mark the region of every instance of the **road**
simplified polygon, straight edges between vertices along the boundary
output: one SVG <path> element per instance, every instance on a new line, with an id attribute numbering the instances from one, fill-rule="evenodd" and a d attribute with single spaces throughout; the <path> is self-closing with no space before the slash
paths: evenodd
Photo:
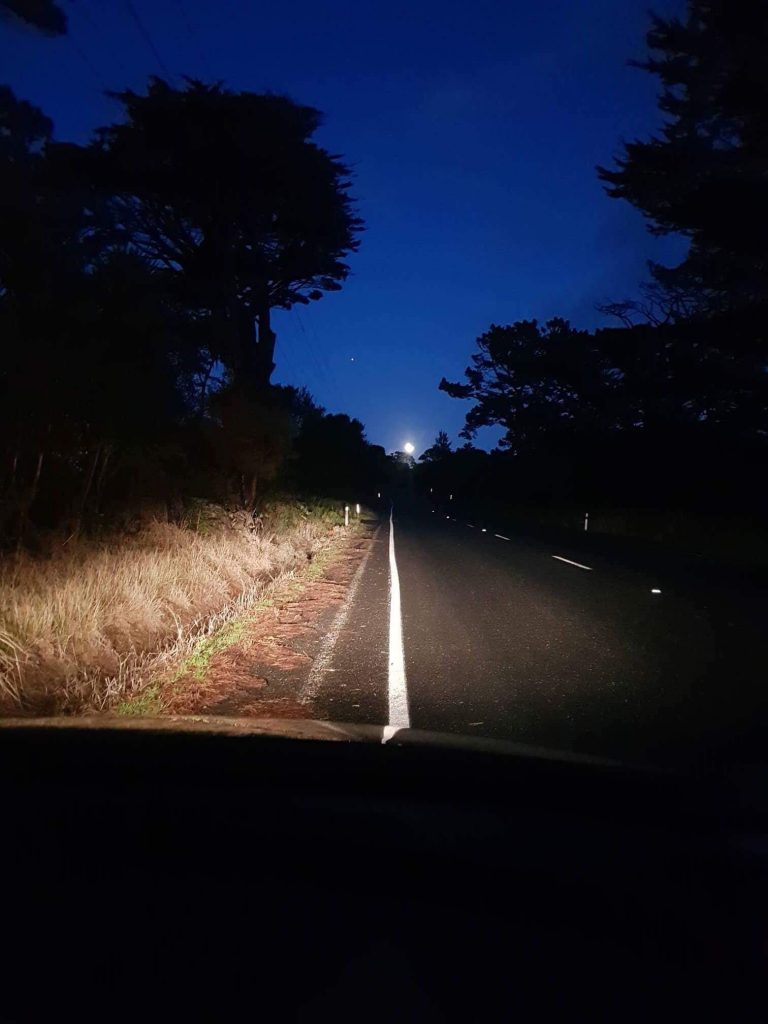
<path id="1" fill-rule="evenodd" d="M 335 720 L 415 728 L 513 740 L 521 743 L 650 763 L 722 757 L 746 760 L 768 749 L 765 648 L 768 601 L 757 584 L 722 573 L 691 570 L 661 554 L 641 560 L 587 538 L 546 543 L 415 504 L 404 504 L 383 520 L 330 636 L 311 684 L 318 713 Z M 393 567 L 399 582 L 399 610 L 392 589 Z"/>

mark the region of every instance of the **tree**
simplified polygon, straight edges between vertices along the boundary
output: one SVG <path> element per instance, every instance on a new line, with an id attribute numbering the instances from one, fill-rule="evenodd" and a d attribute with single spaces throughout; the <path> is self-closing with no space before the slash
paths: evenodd
<path id="1" fill-rule="evenodd" d="M 87 149 L 53 142 L 53 124 L 41 111 L 0 86 L 0 327 L 4 353 L 0 365 L 0 538 L 31 544 L 48 528 L 66 528 L 66 535 L 158 505 L 175 510 L 192 494 L 223 500 L 236 496 L 251 511 L 268 487 L 291 485 L 361 497 L 382 484 L 384 452 L 366 442 L 361 422 L 342 415 L 327 416 L 304 389 L 269 385 L 274 337 L 268 328 L 271 307 L 316 299 L 323 290 L 339 287 L 347 271 L 341 256 L 356 247 L 358 223 L 346 193 L 343 165 L 310 141 L 319 115 L 282 98 L 230 94 L 193 83 L 180 93 L 158 82 L 149 96 L 130 98 L 137 108 L 127 124 L 108 129 Z"/>
<path id="2" fill-rule="evenodd" d="M 367 442 L 362 422 L 345 414 L 326 414 L 320 409 L 305 416 L 296 444 L 296 461 L 294 476 L 301 489 L 313 493 L 336 494 L 351 500 L 353 495 L 368 495 L 376 489 L 376 483 L 381 480 L 383 451 Z"/>
<path id="3" fill-rule="evenodd" d="M 654 18 L 646 39 L 651 55 L 637 66 L 659 77 L 662 89 L 658 105 L 665 118 L 660 133 L 649 140 L 628 142 L 614 169 L 598 168 L 609 196 L 626 199 L 644 213 L 653 234 L 680 233 L 690 241 L 687 257 L 675 268 L 652 265 L 652 275 L 673 307 L 685 314 L 697 309 L 708 312 L 762 305 L 768 300 L 768 64 L 764 58 L 768 43 L 768 9 L 762 0 L 688 0 L 686 18 Z"/>
<path id="4" fill-rule="evenodd" d="M 99 210 L 95 203 L 86 215 L 84 183 L 64 181 L 57 174 L 59 163 L 51 158 L 53 124 L 42 112 L 0 88 L 0 322 L 5 354 L 0 367 L 0 425 L 2 432 L 0 491 L 7 526 L 20 536 L 36 503 L 48 523 L 68 521 L 75 534 L 87 513 L 95 512 L 108 474 L 122 475 L 131 491 L 141 490 L 148 475 L 157 476 L 156 450 L 167 446 L 168 438 L 186 412 L 188 383 L 198 369 L 198 343 L 185 310 L 172 302 L 162 272 L 148 265 L 139 254 L 116 246 L 102 250 L 92 234 Z"/>
<path id="5" fill-rule="evenodd" d="M 439 462 L 450 456 L 452 450 L 449 438 L 447 432 L 440 430 L 438 433 L 432 446 L 424 451 L 420 457 L 420 462 Z"/>
<path id="6" fill-rule="evenodd" d="M 64 354 L 65 326 L 58 315 L 64 302 L 72 302 L 79 291 L 81 264 L 78 242 L 80 221 L 78 208 L 45 187 L 45 153 L 53 131 L 53 123 L 37 107 L 17 98 L 9 87 L 0 87 L 0 329 L 3 339 L 3 359 L 0 365 L 0 417 L 4 462 L 2 475 L 3 517 L 21 536 L 31 507 L 36 500 L 55 421 L 64 427 L 61 397 L 62 375 L 68 368 Z M 41 367 L 49 367 L 50 375 L 41 380 Z"/>
<path id="7" fill-rule="evenodd" d="M 535 321 L 520 321 L 508 326 L 494 325 L 477 339 L 477 350 L 465 372 L 466 383 L 450 383 L 443 377 L 439 388 L 453 397 L 474 400 L 475 404 L 467 414 L 462 436 L 471 440 L 481 426 L 501 425 L 506 430 L 500 444 L 515 451 L 534 448 L 547 438 L 601 427 L 612 420 L 612 396 L 619 386 L 612 369 L 589 332 L 574 330 L 567 321 L 556 318 L 541 326 Z"/>
<path id="8" fill-rule="evenodd" d="M 181 301 L 212 323 L 213 353 L 238 377 L 258 386 L 267 385 L 274 365 L 275 336 L 271 326 L 271 310 L 319 299 L 324 292 L 340 288 L 348 273 L 346 257 L 357 249 L 362 222 L 353 212 L 347 165 L 311 140 L 322 120 L 318 111 L 282 96 L 231 91 L 190 79 L 183 89 L 175 89 L 159 78 L 152 78 L 145 96 L 129 90 L 115 94 L 125 109 L 125 122 L 101 128 L 87 152 L 69 146 L 61 155 L 77 174 L 92 178 L 99 193 L 108 198 L 113 214 L 113 237 L 122 239 L 154 267 L 163 268 L 173 278 Z"/>
<path id="9" fill-rule="evenodd" d="M 261 389 L 256 393 L 249 391 L 246 385 L 231 379 L 213 394 L 209 403 L 212 415 L 209 425 L 216 461 L 228 477 L 230 493 L 236 492 L 243 508 L 252 513 L 255 508 L 260 487 L 274 479 L 283 465 L 289 453 L 293 435 L 293 426 L 290 413 L 278 392 L 272 389 Z"/>

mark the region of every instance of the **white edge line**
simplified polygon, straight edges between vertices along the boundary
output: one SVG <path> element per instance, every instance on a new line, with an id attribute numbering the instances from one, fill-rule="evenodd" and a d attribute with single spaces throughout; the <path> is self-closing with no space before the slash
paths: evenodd
<path id="1" fill-rule="evenodd" d="M 563 557 L 556 555 L 552 555 L 553 558 L 588 571 L 593 571 L 591 567 L 582 564 Z"/>
<path id="2" fill-rule="evenodd" d="M 503 535 L 498 534 L 494 534 L 494 536 L 498 538 L 503 540 L 508 541 L 511 539 Z"/>
<path id="3" fill-rule="evenodd" d="M 389 556 L 390 578 L 388 691 L 389 721 L 383 732 L 382 744 L 388 743 L 397 730 L 410 728 L 410 724 L 403 644 L 401 604 L 399 577 L 395 554 L 393 508 L 390 513 Z"/>
<path id="4" fill-rule="evenodd" d="M 300 701 L 305 701 L 314 696 L 325 674 L 329 668 L 340 633 L 346 622 L 360 582 L 375 542 L 381 528 L 380 524 L 371 538 L 371 542 L 364 556 L 353 577 L 345 599 L 343 603 L 321 643 L 320 649 L 299 696 Z"/>

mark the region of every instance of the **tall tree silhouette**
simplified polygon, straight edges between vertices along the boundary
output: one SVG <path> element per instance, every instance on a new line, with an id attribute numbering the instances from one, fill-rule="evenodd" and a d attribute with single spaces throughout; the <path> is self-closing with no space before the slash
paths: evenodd
<path id="1" fill-rule="evenodd" d="M 138 111 L 123 125 L 104 129 L 89 148 L 53 142 L 53 123 L 38 109 L 0 86 L 0 373 L 0 544 L 15 540 L 32 545 L 48 527 L 65 527 L 68 535 L 160 505 L 177 510 L 191 494 L 225 502 L 237 497 L 251 511 L 272 486 L 361 495 L 380 482 L 384 452 L 367 443 L 360 423 L 345 416 L 325 416 L 304 389 L 269 386 L 274 340 L 268 320 L 272 307 L 317 299 L 324 289 L 338 288 L 347 271 L 342 256 L 356 247 L 359 223 L 348 200 L 342 164 L 310 141 L 319 115 L 279 97 L 237 96 L 193 83 L 177 92 L 158 82 L 151 97 L 133 97 Z"/>
<path id="2" fill-rule="evenodd" d="M 534 448 L 547 438 L 600 427 L 611 420 L 611 395 L 617 386 L 610 363 L 604 358 L 590 333 L 572 328 L 568 321 L 556 318 L 541 326 L 535 321 L 520 321 L 508 326 L 494 325 L 477 339 L 477 348 L 465 373 L 466 383 L 441 381 L 439 388 L 453 397 L 473 399 L 475 403 L 468 413 L 462 436 L 472 438 L 480 427 L 499 425 L 506 430 L 500 444 L 515 451 Z"/>
<path id="3" fill-rule="evenodd" d="M 311 140 L 322 120 L 318 111 L 282 96 L 231 91 L 190 79 L 181 90 L 153 77 L 145 96 L 129 90 L 115 95 L 123 105 L 126 121 L 100 129 L 84 157 L 70 147 L 67 156 L 81 172 L 83 168 L 112 206 L 115 232 L 154 266 L 165 269 L 174 280 L 183 302 L 213 323 L 214 354 L 230 368 L 238 385 L 262 387 L 268 383 L 274 364 L 275 337 L 270 311 L 319 299 L 325 291 L 338 289 L 348 274 L 347 255 L 357 249 L 362 222 L 353 212 L 347 165 Z"/>
<path id="4" fill-rule="evenodd" d="M 440 430 L 438 433 L 432 446 L 425 450 L 420 457 L 420 462 L 438 462 L 450 455 L 452 450 L 449 438 L 447 432 Z"/>
<path id="5" fill-rule="evenodd" d="M 62 432 L 70 433 L 70 424 L 64 422 L 62 385 L 69 367 L 63 353 L 67 328 L 61 313 L 65 305 L 77 302 L 82 264 L 79 249 L 80 216 L 78 203 L 46 187 L 45 153 L 54 125 L 37 107 L 17 98 L 8 87 L 0 87 L 0 330 L 2 334 L 4 358 L 0 364 L 0 420 L 4 460 L 2 480 L 4 519 L 16 519 L 21 533 L 30 507 L 34 503 L 50 448 L 53 424 L 58 423 Z M 50 372 L 41 376 L 42 366 Z"/>
<path id="6" fill-rule="evenodd" d="M 647 37 L 650 57 L 635 65 L 656 75 L 662 84 L 659 106 L 664 118 L 660 133 L 649 140 L 628 142 L 614 169 L 598 168 L 610 196 L 626 199 L 644 213 L 654 234 L 681 233 L 690 241 L 687 257 L 675 268 L 652 266 L 653 277 L 674 306 L 686 312 L 695 309 L 711 312 L 764 304 L 768 298 L 768 61 L 768 8 L 763 0 L 689 0 L 685 18 L 654 19 Z"/>

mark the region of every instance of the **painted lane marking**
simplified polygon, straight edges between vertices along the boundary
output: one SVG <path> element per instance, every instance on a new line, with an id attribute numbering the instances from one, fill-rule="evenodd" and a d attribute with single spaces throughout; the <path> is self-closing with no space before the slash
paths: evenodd
<path id="1" fill-rule="evenodd" d="M 506 541 L 510 541 L 510 538 L 507 537 L 503 535 L 498 534 L 494 534 L 494 536 L 498 538 Z"/>
<path id="2" fill-rule="evenodd" d="M 378 526 L 372 538 L 371 542 L 363 558 L 354 575 L 345 599 L 322 642 L 305 684 L 300 693 L 300 700 L 305 701 L 314 696 L 326 673 L 336 671 L 330 667 L 339 636 L 345 624 L 354 601 L 359 584 L 364 572 L 371 553 L 377 540 L 381 527 Z"/>
<path id="3" fill-rule="evenodd" d="M 563 557 L 556 555 L 552 555 L 553 558 L 585 570 L 589 571 L 593 571 L 591 567 L 582 564 Z"/>
<path id="4" fill-rule="evenodd" d="M 410 728 L 410 722 L 404 656 L 401 603 L 399 576 L 395 555 L 393 509 L 390 511 L 389 557 L 390 579 L 388 689 L 389 721 L 383 731 L 382 744 L 387 743 L 398 730 Z"/>

